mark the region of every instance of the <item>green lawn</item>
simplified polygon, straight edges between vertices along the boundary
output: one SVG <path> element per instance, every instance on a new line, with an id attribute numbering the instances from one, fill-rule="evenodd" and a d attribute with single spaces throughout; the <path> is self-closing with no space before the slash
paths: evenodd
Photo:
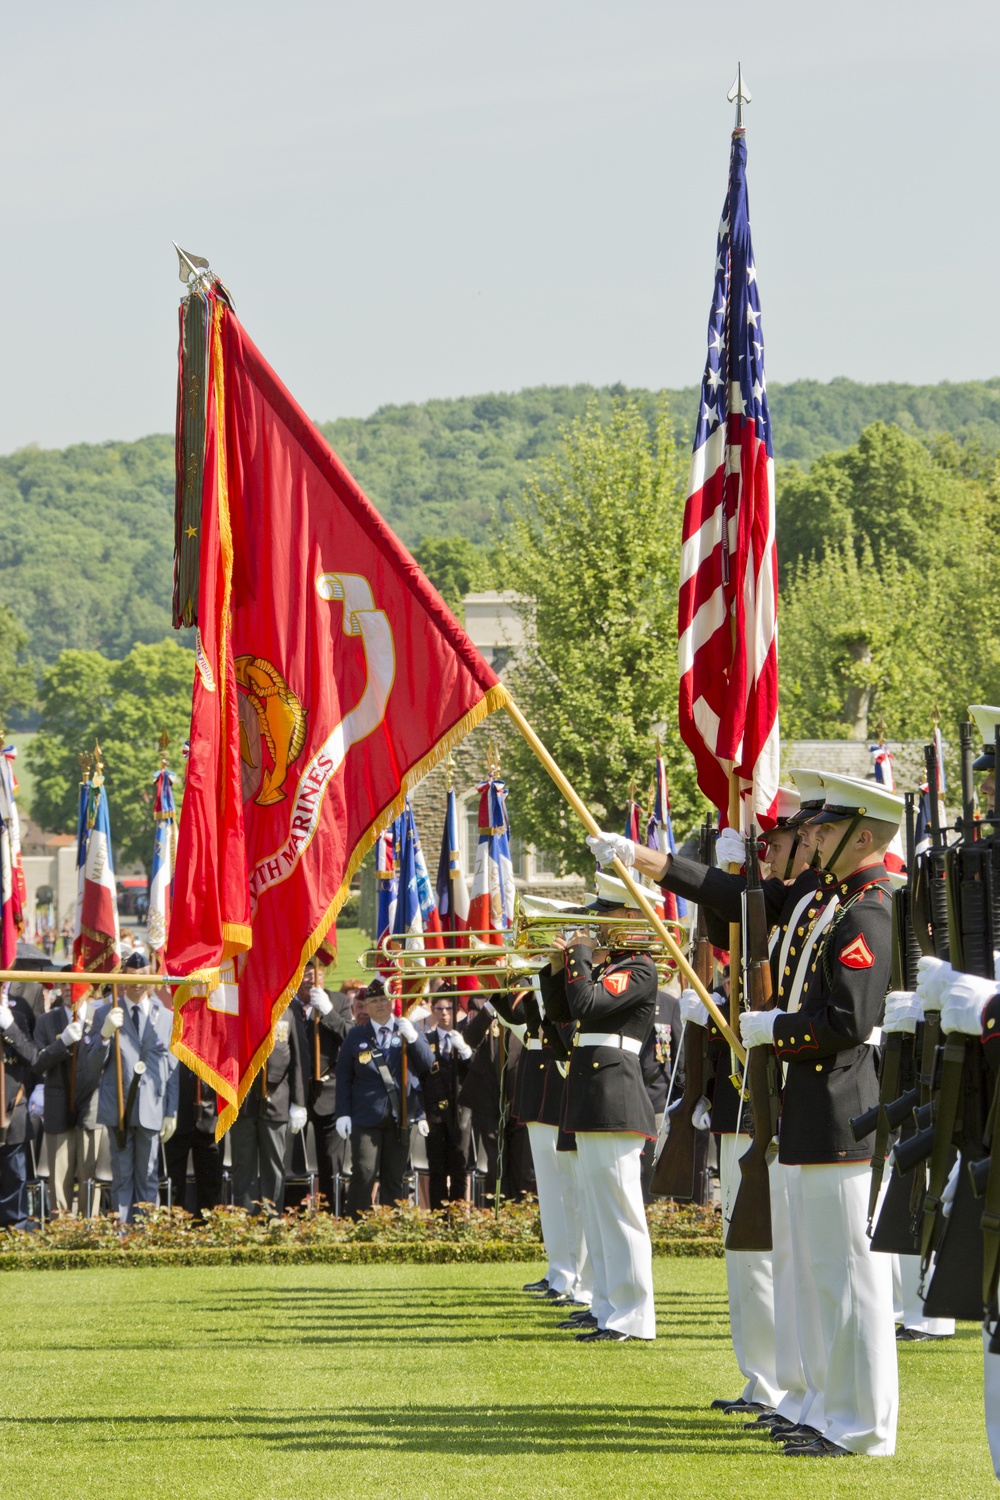
<path id="1" fill-rule="evenodd" d="M 364 971 L 357 962 L 358 955 L 364 950 L 372 946 L 371 939 L 356 928 L 337 927 L 337 964 L 325 972 L 325 985 L 328 990 L 338 990 L 344 981 L 367 983 L 374 977 L 373 973 Z"/>
<path id="2" fill-rule="evenodd" d="M 728 1342 L 722 1262 L 676 1260 L 656 1263 L 660 1338 L 652 1346 L 582 1346 L 552 1328 L 557 1318 L 518 1290 L 533 1266 L 233 1268 L 10 1273 L 1 1279 L 4 1313 L 0 1326 L 0 1471 L 4 1495 L 32 1500 L 171 1500 L 235 1496 L 242 1500 L 474 1500 L 478 1497 L 648 1497 L 652 1500 L 745 1500 L 749 1497 L 884 1497 L 888 1500 L 968 1500 L 996 1493 L 983 1431 L 979 1334 L 967 1326 L 950 1344 L 905 1346 L 900 1352 L 903 1403 L 898 1457 L 817 1463 L 789 1460 L 733 1420 L 706 1410 L 713 1395 L 736 1393 L 737 1377 Z"/>

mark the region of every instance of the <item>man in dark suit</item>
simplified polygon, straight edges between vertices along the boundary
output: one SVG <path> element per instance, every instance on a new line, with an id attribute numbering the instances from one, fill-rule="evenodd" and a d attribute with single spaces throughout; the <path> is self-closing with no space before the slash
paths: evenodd
<path id="1" fill-rule="evenodd" d="M 307 1111 L 314 1131 L 319 1192 L 324 1198 L 327 1211 L 332 1212 L 335 1200 L 333 1179 L 343 1171 L 347 1143 L 336 1131 L 336 1064 L 342 1042 L 353 1024 L 349 997 L 342 993 L 329 994 L 322 986 L 322 975 L 318 965 L 312 963 L 306 966 L 292 1009 L 300 1028 L 300 1040 L 307 1080 Z"/>
<path id="2" fill-rule="evenodd" d="M 171 1181 L 173 1207 L 185 1207 L 188 1159 L 190 1154 L 195 1176 L 195 1217 L 201 1219 L 206 1211 L 223 1203 L 223 1148 L 214 1138 L 218 1116 L 216 1091 L 204 1082 L 183 1062 L 178 1067 L 179 1087 L 177 1129 L 165 1145 L 167 1171 Z"/>
<path id="3" fill-rule="evenodd" d="M 35 1054 L 33 1065 L 35 1073 L 43 1080 L 43 1126 L 53 1205 L 61 1213 L 71 1213 L 74 1201 L 74 1184 L 79 1184 L 80 1211 L 87 1212 L 86 1183 L 94 1180 L 105 1128 L 97 1123 L 98 1096 L 95 1079 L 85 1083 L 74 1064 L 74 1049 L 79 1049 L 86 1026 L 96 1009 L 95 1001 L 82 1002 L 76 1015 L 64 1000 L 65 989 L 59 990 L 53 1007 L 37 1016 L 32 1040 Z M 91 1214 L 99 1212 L 100 1188 L 89 1205 Z"/>
<path id="4" fill-rule="evenodd" d="M 561 997 L 556 986 L 546 990 L 546 1010 L 554 1021 L 579 1022 L 567 1079 L 566 1128 L 575 1133 L 583 1186 L 584 1228 L 593 1268 L 595 1329 L 576 1335 L 580 1340 L 611 1342 L 655 1339 L 651 1246 L 641 1189 L 641 1154 L 645 1140 L 655 1135 L 655 1121 L 641 1071 L 640 1054 L 654 1026 L 658 973 L 648 952 L 616 950 L 613 927 L 601 934 L 600 918 L 632 915 L 623 883 L 598 872 L 598 895 L 593 909 L 604 948 L 596 948 L 588 929 L 579 931 L 570 939 L 554 938 L 554 945 L 566 951 L 552 959 L 551 972 L 563 971 L 565 988 Z"/>
<path id="5" fill-rule="evenodd" d="M 234 1203 L 252 1212 L 260 1212 L 264 1203 L 271 1205 L 266 1212 L 280 1215 L 284 1209 L 286 1147 L 289 1132 L 298 1133 L 307 1121 L 305 1073 L 300 1027 L 289 1007 L 274 1027 L 274 1045 L 265 1065 L 257 1074 L 230 1129 Z"/>
<path id="6" fill-rule="evenodd" d="M 27 1226 L 27 1173 L 28 1099 L 35 1082 L 32 1064 L 35 1049 L 32 1043 L 34 1016 L 23 1002 L 9 996 L 9 987 L 4 985 L 0 1000 L 0 1042 L 4 1063 L 4 1084 L 0 1122 L 0 1227 L 23 1229 Z"/>
<path id="7" fill-rule="evenodd" d="M 465 1022 L 454 1028 L 454 997 L 442 991 L 434 995 L 431 1009 L 434 1026 L 424 1033 L 433 1057 L 432 1067 L 420 1082 L 428 1126 L 427 1147 L 430 1209 L 441 1208 L 445 1202 L 467 1198 L 468 1174 L 472 1127 L 471 1109 L 459 1102 L 459 1093 L 473 1054 L 462 1034 Z"/>
<path id="8" fill-rule="evenodd" d="M 381 980 L 375 980 L 365 993 L 369 1021 L 350 1029 L 341 1046 L 336 1067 L 336 1127 L 342 1138 L 351 1140 L 352 1170 L 347 1212 L 355 1219 L 372 1207 L 374 1188 L 378 1182 L 380 1204 L 390 1206 L 403 1197 L 403 1182 L 409 1154 L 409 1124 L 417 1120 L 428 1133 L 416 1084 L 426 1076 L 433 1064 L 433 1055 L 426 1041 L 407 1018 L 393 1016 L 393 1002 L 385 995 Z M 409 1086 L 404 1100 L 403 1056 L 405 1051 Z"/>

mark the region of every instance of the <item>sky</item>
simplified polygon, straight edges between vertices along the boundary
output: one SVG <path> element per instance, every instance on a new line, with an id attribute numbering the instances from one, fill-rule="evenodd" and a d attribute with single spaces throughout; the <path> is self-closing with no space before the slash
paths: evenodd
<path id="1" fill-rule="evenodd" d="M 178 282 L 172 239 L 211 260 L 248 332 L 306 410 L 317 420 L 367 415 L 381 405 L 577 381 L 675 388 L 699 381 L 734 111 L 725 99 L 740 60 L 754 101 L 746 109 L 749 197 L 770 380 L 958 381 L 999 375 L 996 250 L 1000 220 L 994 154 L 1000 9 L 995 0 L 838 0 L 836 6 L 805 1 L 487 0 L 408 0 L 159 3 L 52 0 L 5 10 L 0 75 L 0 188 L 7 221 L 0 249 L 3 369 L 0 450 L 132 438 L 173 428 Z"/>

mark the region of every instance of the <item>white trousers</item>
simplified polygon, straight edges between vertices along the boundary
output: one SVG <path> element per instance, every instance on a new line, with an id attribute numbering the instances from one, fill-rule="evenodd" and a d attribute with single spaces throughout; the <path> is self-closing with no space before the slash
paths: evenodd
<path id="1" fill-rule="evenodd" d="M 575 1157 L 576 1152 L 557 1153 L 558 1128 L 538 1122 L 529 1122 L 527 1126 L 534 1169 L 544 1245 L 548 1261 L 546 1278 L 552 1290 L 575 1297 L 580 1289 L 585 1251 L 582 1224 L 577 1197 L 576 1175 L 572 1161 L 564 1168 L 560 1159 Z"/>
<path id="2" fill-rule="evenodd" d="M 816 1394 L 809 1387 L 801 1355 L 796 1298 L 796 1266 L 792 1242 L 790 1198 L 790 1177 L 798 1168 L 786 1166 L 775 1160 L 769 1167 L 773 1249 L 772 1256 L 774 1331 L 774 1364 L 777 1387 L 780 1395 L 776 1408 L 780 1415 L 798 1423 L 805 1420 L 804 1413 L 813 1405 Z"/>
<path id="3" fill-rule="evenodd" d="M 940 1337 L 952 1336 L 955 1332 L 955 1320 L 950 1318 L 932 1318 L 925 1315 L 919 1290 L 921 1261 L 918 1255 L 893 1255 L 891 1257 L 893 1268 L 894 1321 L 903 1327 Z"/>
<path id="4" fill-rule="evenodd" d="M 990 1454 L 996 1476 L 1000 1479 L 1000 1355 L 989 1354 L 990 1332 L 984 1323 L 983 1332 L 984 1364 L 984 1405 L 986 1430 Z"/>
<path id="5" fill-rule="evenodd" d="M 655 1315 L 652 1276 L 652 1254 L 641 1188 L 641 1154 L 645 1138 L 632 1132 L 576 1132 L 583 1195 L 585 1232 L 594 1274 L 594 1301 L 591 1307 L 598 1319 L 598 1325 L 642 1339 L 655 1339 Z"/>
<path id="6" fill-rule="evenodd" d="M 736 1360 L 746 1382 L 742 1394 L 743 1399 L 775 1408 L 785 1392 L 779 1385 L 776 1371 L 774 1293 L 772 1255 L 766 1252 L 726 1252 L 725 1256 L 731 1335 Z M 724 1238 L 727 1233 L 740 1182 L 739 1159 L 749 1147 L 750 1137 L 746 1134 L 719 1136 L 720 1188 Z"/>
<path id="7" fill-rule="evenodd" d="M 571 1261 L 575 1274 L 575 1282 L 569 1289 L 575 1300 L 589 1305 L 592 1301 L 593 1279 L 591 1262 L 587 1246 L 582 1209 L 582 1179 L 579 1167 L 579 1154 L 577 1150 L 555 1152 L 556 1162 L 563 1190 L 570 1244 Z"/>
<path id="8" fill-rule="evenodd" d="M 793 1253 L 796 1261 L 797 1316 L 803 1364 L 809 1386 L 820 1395 L 803 1420 L 819 1428 L 825 1438 L 853 1452 L 885 1457 L 894 1453 L 898 1412 L 898 1380 L 893 1312 L 891 1256 L 870 1251 L 866 1232 L 870 1163 L 800 1165 L 789 1177 Z"/>

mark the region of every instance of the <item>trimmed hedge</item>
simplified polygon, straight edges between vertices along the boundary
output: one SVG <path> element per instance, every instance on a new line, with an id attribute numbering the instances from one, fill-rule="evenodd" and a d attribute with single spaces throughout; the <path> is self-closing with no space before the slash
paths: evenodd
<path id="1" fill-rule="evenodd" d="M 0 1237 L 0 1271 L 70 1269 L 113 1266 L 300 1264 L 365 1264 L 388 1261 L 428 1264 L 519 1262 L 538 1260 L 543 1254 L 537 1203 L 528 1198 L 521 1203 L 504 1205 L 499 1215 L 461 1204 L 430 1213 L 410 1206 L 374 1210 L 356 1223 L 307 1208 L 276 1216 L 250 1216 L 242 1209 L 218 1208 L 199 1223 L 182 1210 L 151 1208 L 135 1225 L 123 1226 L 110 1215 L 88 1220 L 61 1215 L 33 1234 L 6 1230 Z M 668 1203 L 650 1205 L 647 1215 L 656 1256 L 718 1257 L 723 1253 L 718 1212 Z"/>

